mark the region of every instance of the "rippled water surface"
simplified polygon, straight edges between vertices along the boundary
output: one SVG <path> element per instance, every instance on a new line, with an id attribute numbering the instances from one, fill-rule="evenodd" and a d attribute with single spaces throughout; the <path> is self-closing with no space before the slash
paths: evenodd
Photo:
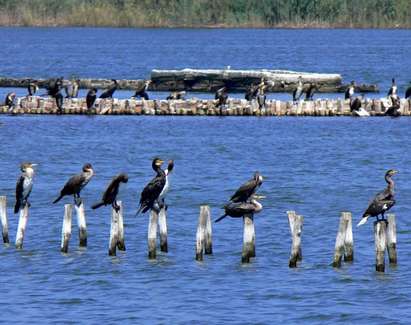
<path id="1" fill-rule="evenodd" d="M 1 321 L 5 323 L 50 322 L 199 324 L 220 323 L 304 323 L 407 324 L 411 322 L 411 249 L 410 228 L 411 166 L 410 119 L 375 118 L 364 119 L 342 118 L 167 117 L 117 116 L 91 117 L 79 116 L 0 116 L 1 153 L 0 168 L 0 195 L 8 196 L 10 236 L 13 241 L 18 219 L 12 214 L 13 194 L 20 162 L 28 160 L 39 164 L 31 198 L 32 206 L 23 251 L 16 251 L 13 246 L 0 248 Z M 409 31 L 302 31 L 225 30 L 0 29 L 2 40 L 0 74 L 46 76 L 74 73 L 104 77 L 141 77 L 155 67 L 215 67 L 224 65 L 287 68 L 328 72 L 343 72 L 344 76 L 388 86 L 394 69 L 402 82 L 410 80 Z M 356 222 L 372 196 L 386 185 L 382 176 L 389 167 L 401 171 L 396 177 L 397 205 L 392 209 L 397 217 L 399 266 L 379 275 L 374 270 L 374 243 L 371 223 L 354 230 L 355 262 L 336 270 L 330 267 L 340 211 L 352 211 Z M 264 210 L 256 217 L 257 257 L 250 265 L 241 265 L 242 221 L 229 218 L 213 226 L 214 254 L 200 263 L 194 260 L 195 235 L 200 204 L 210 204 L 213 219 L 221 215 L 220 207 L 235 189 L 257 170 L 267 177 L 262 187 Z M 134 218 L 140 191 L 152 176 L 151 160 L 155 155 L 176 160 L 168 202 L 169 254 L 159 254 L 157 261 L 147 261 L 147 214 Z M 68 177 L 78 172 L 84 162 L 92 162 L 97 174 L 83 192 L 88 225 L 89 245 L 86 250 L 78 250 L 75 220 L 69 254 L 63 255 L 59 252 L 63 207 L 70 199 L 55 205 L 50 204 Z M 125 231 L 127 251 L 115 257 L 107 256 L 110 221 L 110 208 L 93 211 L 89 208 L 99 197 L 112 176 L 122 171 L 128 172 L 131 181 L 120 192 L 125 209 Z M 302 239 L 304 260 L 297 269 L 288 269 L 290 239 L 286 210 L 295 210 L 305 217 Z M 397 40 L 395 51 L 388 42 L 393 38 Z"/>

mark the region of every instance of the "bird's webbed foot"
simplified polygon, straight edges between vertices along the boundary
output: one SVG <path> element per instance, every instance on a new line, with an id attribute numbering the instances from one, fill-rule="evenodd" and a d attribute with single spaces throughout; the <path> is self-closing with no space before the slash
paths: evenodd
<path id="1" fill-rule="evenodd" d="M 120 210 L 120 207 L 117 202 L 116 199 L 112 204 L 113 209 L 116 211 L 117 214 Z"/>
<path id="2" fill-rule="evenodd" d="M 78 207 L 80 207 L 83 201 L 82 200 L 80 196 L 76 196 L 75 194 L 74 199 L 75 205 Z"/>

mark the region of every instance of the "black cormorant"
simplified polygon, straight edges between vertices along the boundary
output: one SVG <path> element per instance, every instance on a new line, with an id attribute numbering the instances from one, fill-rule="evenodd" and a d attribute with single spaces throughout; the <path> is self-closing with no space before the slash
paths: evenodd
<path id="1" fill-rule="evenodd" d="M 30 81 L 27 88 L 28 92 L 28 96 L 34 96 L 37 91 L 38 91 L 38 87 L 37 83 L 31 80 Z"/>
<path id="2" fill-rule="evenodd" d="M 152 166 L 153 170 L 157 173 L 155 177 L 146 185 L 141 194 L 140 201 L 140 206 L 136 214 L 137 216 L 140 212 L 144 213 L 151 209 L 158 211 L 165 206 L 164 197 L 168 190 L 169 185 L 168 180 L 168 174 L 173 170 L 174 164 L 173 160 L 169 160 L 167 169 L 163 171 L 161 167 L 164 161 L 157 157 L 152 160 Z"/>
<path id="3" fill-rule="evenodd" d="M 117 203 L 116 198 L 119 191 L 119 187 L 121 183 L 126 183 L 128 182 L 128 178 L 127 174 L 123 173 L 121 173 L 112 179 L 105 191 L 100 202 L 96 203 L 92 206 L 92 209 L 96 209 L 104 205 L 105 206 L 111 204 L 114 209 L 118 212 L 120 208 Z"/>
<path id="4" fill-rule="evenodd" d="M 264 78 L 261 78 L 261 81 L 259 85 L 258 85 L 256 97 L 257 97 L 257 101 L 260 110 L 264 108 L 265 108 L 266 97 L 265 92 L 266 86 Z"/>
<path id="5" fill-rule="evenodd" d="M 216 91 L 215 96 L 215 100 L 217 101 L 216 106 L 218 108 L 220 108 L 220 114 L 222 113 L 221 109 L 227 104 L 228 96 L 227 91 L 227 87 L 224 86 Z"/>
<path id="6" fill-rule="evenodd" d="M 173 92 L 165 99 L 168 100 L 184 100 L 185 98 L 185 96 L 186 92 L 184 91 L 180 91 L 178 92 Z"/>
<path id="7" fill-rule="evenodd" d="M 60 193 L 59 197 L 52 202 L 56 203 L 59 201 L 65 196 L 70 195 L 74 195 L 74 201 L 77 206 L 80 206 L 82 202 L 81 201 L 80 192 L 88 183 L 93 176 L 94 172 L 92 165 L 88 163 L 83 166 L 82 171 L 80 174 L 75 175 L 70 178 L 64 186 Z"/>
<path id="8" fill-rule="evenodd" d="M 13 92 L 11 92 L 7 94 L 5 100 L 5 105 L 8 106 L 9 111 L 10 111 L 15 107 L 16 103 L 16 94 Z"/>
<path id="9" fill-rule="evenodd" d="M 33 167 L 37 164 L 27 163 L 21 163 L 21 175 L 18 180 L 16 186 L 16 200 L 14 209 L 14 213 L 17 213 L 27 205 L 30 207 L 30 203 L 28 201 L 29 196 L 32 190 L 33 184 L 34 171 Z"/>
<path id="10" fill-rule="evenodd" d="M 258 89 L 259 88 L 255 86 L 254 83 L 250 83 L 252 84 L 246 89 L 245 98 L 246 100 L 250 101 L 256 98 Z"/>
<path id="11" fill-rule="evenodd" d="M 97 97 L 97 89 L 95 88 L 93 88 L 89 90 L 86 96 L 86 101 L 88 111 L 89 110 L 93 107 Z"/>
<path id="12" fill-rule="evenodd" d="M 391 95 L 389 99 L 390 99 L 391 103 L 391 106 L 385 111 L 384 115 L 393 117 L 397 117 L 401 116 L 400 109 L 400 99 L 398 95 Z"/>
<path id="13" fill-rule="evenodd" d="M 406 90 L 405 95 L 405 99 L 411 99 L 411 86 L 409 86 Z"/>
<path id="14" fill-rule="evenodd" d="M 387 96 L 389 97 L 393 95 L 397 95 L 397 87 L 396 82 L 394 78 L 392 78 L 392 84 L 388 92 Z"/>
<path id="15" fill-rule="evenodd" d="M 55 98 L 56 104 L 58 109 L 58 113 L 62 114 L 63 108 L 63 96 L 61 93 L 61 89 L 63 85 L 63 77 L 55 79 L 50 79 L 47 86 L 46 85 L 47 91 L 49 96 Z"/>
<path id="16" fill-rule="evenodd" d="M 117 80 L 113 79 L 112 80 L 114 84 L 108 89 L 101 94 L 99 98 L 104 99 L 108 98 L 112 98 L 112 97 L 114 93 L 118 88 L 118 84 Z"/>
<path id="17" fill-rule="evenodd" d="M 352 96 L 353 98 L 355 91 L 355 81 L 351 81 L 350 85 L 347 88 L 345 92 L 345 99 L 351 99 Z"/>
<path id="18" fill-rule="evenodd" d="M 387 186 L 385 190 L 377 194 L 364 213 L 361 220 L 357 226 L 362 225 L 366 223 L 369 217 L 377 217 L 377 221 L 379 221 L 378 215 L 382 215 L 382 220 L 385 220 L 384 214 L 395 204 L 394 193 L 394 182 L 392 178 L 397 172 L 396 170 L 391 170 L 391 169 L 386 172 L 385 177 L 386 183 L 387 181 Z"/>
<path id="19" fill-rule="evenodd" d="M 294 91 L 293 92 L 293 101 L 296 102 L 300 99 L 303 93 L 303 86 L 302 77 L 300 76 L 299 75 L 297 85 Z"/>
<path id="20" fill-rule="evenodd" d="M 350 101 L 350 110 L 351 112 L 358 111 L 359 111 L 362 106 L 361 99 L 357 97 L 353 98 L 351 98 Z"/>
<path id="21" fill-rule="evenodd" d="M 137 87 L 135 94 L 131 97 L 134 98 L 142 98 L 146 100 L 149 100 L 149 97 L 147 93 L 149 85 L 151 84 L 151 80 L 146 80 L 143 85 L 138 88 Z"/>
<path id="22" fill-rule="evenodd" d="M 230 199 L 230 201 L 235 202 L 247 202 L 255 193 L 261 185 L 263 181 L 263 178 L 257 170 L 254 175 L 252 179 L 248 180 L 247 182 L 240 186 L 240 188 L 234 193 Z"/>
<path id="23" fill-rule="evenodd" d="M 313 99 L 314 94 L 317 89 L 318 91 L 318 88 L 316 84 L 311 82 L 305 90 L 305 101 L 312 101 Z"/>
<path id="24" fill-rule="evenodd" d="M 238 218 L 242 217 L 247 214 L 252 214 L 260 212 L 262 209 L 262 205 L 257 201 L 253 198 L 248 202 L 230 202 L 223 207 L 225 211 L 224 215 L 215 220 L 215 222 L 219 222 L 227 216 L 233 217 L 234 218 Z"/>

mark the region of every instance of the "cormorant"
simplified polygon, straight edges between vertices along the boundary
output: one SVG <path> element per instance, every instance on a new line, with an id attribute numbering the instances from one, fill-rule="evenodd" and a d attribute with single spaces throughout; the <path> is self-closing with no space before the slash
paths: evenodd
<path id="1" fill-rule="evenodd" d="M 63 77 L 55 79 L 50 79 L 48 84 L 46 88 L 47 88 L 48 95 L 54 98 L 55 98 L 56 104 L 58 109 L 58 113 L 62 114 L 63 108 L 63 95 L 61 94 L 61 90 L 63 83 Z"/>
<path id="2" fill-rule="evenodd" d="M 34 171 L 33 167 L 37 164 L 27 163 L 21 163 L 21 171 L 22 173 L 18 180 L 16 184 L 16 200 L 14 209 L 14 213 L 17 213 L 27 205 L 30 207 L 30 203 L 28 201 L 29 196 L 32 190 L 33 184 Z"/>
<path id="3" fill-rule="evenodd" d="M 86 102 L 88 111 L 89 110 L 93 107 L 97 97 L 97 91 L 99 91 L 95 88 L 91 88 L 93 89 L 89 90 L 86 96 Z"/>
<path id="4" fill-rule="evenodd" d="M 11 111 L 14 107 L 16 104 L 16 93 L 12 92 L 11 92 L 7 94 L 5 100 L 5 105 L 8 106 L 9 111 Z"/>
<path id="5" fill-rule="evenodd" d="M 225 211 L 224 215 L 215 220 L 214 222 L 218 222 L 225 218 L 227 216 L 229 216 L 235 218 L 239 218 L 244 216 L 244 215 L 252 213 L 252 214 L 260 212 L 262 209 L 262 205 L 257 201 L 253 198 L 248 202 L 230 202 L 223 207 Z"/>
<path id="6" fill-rule="evenodd" d="M 228 96 L 227 91 L 227 87 L 224 86 L 216 91 L 215 96 L 215 100 L 217 100 L 217 102 L 216 107 L 220 107 L 220 114 L 221 112 L 221 108 L 227 104 Z"/>
<path id="7" fill-rule="evenodd" d="M 38 87 L 37 83 L 32 81 L 31 79 L 30 81 L 27 88 L 28 92 L 28 96 L 33 96 L 38 91 Z"/>
<path id="8" fill-rule="evenodd" d="M 118 88 L 118 84 L 117 80 L 113 79 L 112 80 L 114 84 L 108 89 L 101 94 L 99 98 L 104 99 L 108 98 L 112 98 L 112 97 L 114 93 L 117 89 Z"/>
<path id="9" fill-rule="evenodd" d="M 317 89 L 318 91 L 318 88 L 316 84 L 314 83 L 310 83 L 308 87 L 305 90 L 305 101 L 312 101 L 313 99 L 314 94 Z"/>
<path id="10" fill-rule="evenodd" d="M 405 94 L 405 99 L 411 99 L 411 86 L 409 86 L 406 91 Z"/>
<path id="11" fill-rule="evenodd" d="M 186 91 L 185 93 L 185 91 L 181 91 L 179 92 L 173 92 L 165 99 L 168 100 L 184 100 L 185 98 Z"/>
<path id="12" fill-rule="evenodd" d="M 361 99 L 357 97 L 353 98 L 355 99 L 351 98 L 350 101 L 350 110 L 351 112 L 358 111 L 359 111 L 362 106 Z"/>
<path id="13" fill-rule="evenodd" d="M 347 88 L 345 92 L 345 99 L 349 99 L 354 96 L 355 90 L 355 81 L 351 81 L 350 85 Z"/>
<path id="14" fill-rule="evenodd" d="M 93 176 L 94 172 L 92 165 L 88 163 L 83 166 L 82 171 L 80 174 L 75 175 L 70 178 L 64 186 L 60 193 L 59 197 L 52 202 L 56 203 L 61 200 L 64 196 L 69 195 L 74 195 L 74 201 L 77 206 L 80 206 L 82 202 L 81 201 L 80 193 L 82 189 L 86 186 Z"/>
<path id="15" fill-rule="evenodd" d="M 169 187 L 168 178 L 169 173 L 173 170 L 174 164 L 173 160 L 169 160 L 167 169 L 162 171 L 161 167 L 164 161 L 157 157 L 152 160 L 152 166 L 153 170 L 157 173 L 155 177 L 146 185 L 141 194 L 140 201 L 140 206 L 136 214 L 136 217 L 140 212 L 144 213 L 151 209 L 158 211 L 165 206 L 164 197 L 167 192 Z"/>
<path id="16" fill-rule="evenodd" d="M 263 181 L 263 178 L 257 170 L 254 175 L 252 179 L 248 180 L 247 182 L 240 186 L 240 188 L 234 193 L 230 199 L 230 201 L 235 202 L 247 202 L 255 193 L 261 185 Z"/>
<path id="17" fill-rule="evenodd" d="M 296 102 L 301 98 L 303 91 L 303 86 L 302 77 L 300 76 L 299 75 L 297 85 L 294 91 L 293 92 L 293 101 Z"/>
<path id="18" fill-rule="evenodd" d="M 250 101 L 256 98 L 258 89 L 259 88 L 255 86 L 253 82 L 247 89 L 245 95 L 245 99 L 249 101 Z"/>
<path id="19" fill-rule="evenodd" d="M 116 198 L 118 193 L 120 184 L 122 183 L 126 183 L 128 182 L 128 178 L 127 174 L 123 173 L 120 174 L 114 177 L 106 189 L 104 193 L 100 202 L 96 203 L 92 206 L 92 209 L 96 209 L 104 205 L 105 206 L 111 204 L 114 209 L 118 212 L 120 208 L 117 204 Z"/>
<path id="20" fill-rule="evenodd" d="M 392 95 L 390 96 L 391 106 L 385 111 L 384 115 L 386 116 L 397 117 L 401 116 L 400 109 L 400 99 L 398 95 Z"/>
<path id="21" fill-rule="evenodd" d="M 256 97 L 257 97 L 257 100 L 259 107 L 260 110 L 264 108 L 265 108 L 265 104 L 266 100 L 265 91 L 266 87 L 267 87 L 265 83 L 264 78 L 261 78 L 261 81 L 259 85 L 258 85 Z"/>
<path id="22" fill-rule="evenodd" d="M 380 220 L 378 217 L 380 215 L 382 216 L 382 220 L 385 220 L 385 215 L 384 217 L 385 212 L 389 210 L 395 204 L 394 193 L 394 182 L 391 177 L 397 173 L 397 171 L 391 169 L 386 172 L 385 177 L 386 183 L 387 181 L 387 186 L 385 190 L 377 194 L 364 213 L 360 221 L 357 226 L 360 226 L 366 223 L 369 217 L 376 217 L 379 222 Z"/>
<path id="23" fill-rule="evenodd" d="M 147 93 L 148 88 L 151 83 L 151 80 L 146 80 L 143 85 L 138 88 L 137 87 L 135 94 L 131 97 L 134 98 L 142 98 L 146 100 L 149 100 L 149 97 Z"/>
<path id="24" fill-rule="evenodd" d="M 392 78 L 392 84 L 388 92 L 387 96 L 389 97 L 393 95 L 397 95 L 397 87 L 396 82 L 394 78 Z"/>

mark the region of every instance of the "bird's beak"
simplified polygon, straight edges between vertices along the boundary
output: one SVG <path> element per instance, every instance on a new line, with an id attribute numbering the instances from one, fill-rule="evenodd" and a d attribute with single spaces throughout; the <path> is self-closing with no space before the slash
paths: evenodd
<path id="1" fill-rule="evenodd" d="M 32 167 L 37 166 L 39 165 L 37 164 L 31 164 Z"/>
<path id="2" fill-rule="evenodd" d="M 393 171 L 395 175 L 396 174 L 399 172 L 396 170 Z"/>

